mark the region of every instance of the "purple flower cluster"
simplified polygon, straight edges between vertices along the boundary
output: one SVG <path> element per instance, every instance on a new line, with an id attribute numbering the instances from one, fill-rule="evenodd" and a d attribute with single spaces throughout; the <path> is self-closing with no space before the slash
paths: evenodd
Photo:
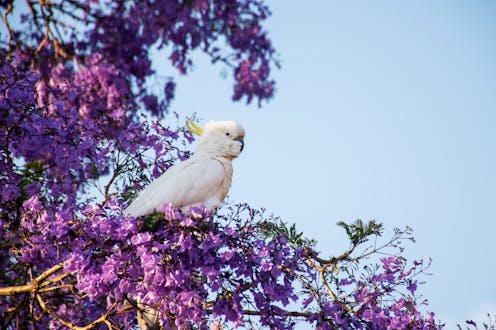
<path id="1" fill-rule="evenodd" d="M 409 266 L 405 258 L 398 254 L 379 259 L 379 264 L 363 264 L 362 258 L 366 259 L 372 254 L 367 252 L 360 256 L 351 257 L 346 253 L 341 258 L 325 261 L 315 256 L 310 256 L 310 267 L 300 277 L 307 279 L 303 282 L 306 293 L 302 304 L 309 312 L 314 311 L 306 319 L 316 324 L 318 329 L 440 329 L 444 326 L 434 319 L 434 313 L 421 311 L 427 304 L 427 300 L 421 300 L 417 294 L 418 282 L 417 278 L 430 266 L 422 261 L 415 261 Z M 396 231 L 397 235 L 394 239 L 395 243 L 383 248 L 397 248 L 400 241 L 409 233 L 408 229 L 404 231 Z M 377 249 L 374 253 L 381 252 Z M 314 262 L 320 263 L 319 267 Z"/>
<path id="2" fill-rule="evenodd" d="M 184 143 L 191 140 L 191 135 L 182 129 L 172 130 L 163 126 L 158 122 L 126 123 L 122 104 L 119 100 L 123 97 L 118 87 L 119 79 L 114 76 L 115 71 L 108 67 L 92 66 L 99 74 L 83 70 L 72 76 L 64 69 L 58 70 L 60 76 L 52 79 L 67 79 L 63 86 L 48 88 L 35 72 L 21 70 L 3 60 L 0 64 L 0 148 L 1 152 L 0 165 L 0 201 L 4 212 L 12 211 L 20 205 L 18 198 L 25 199 L 36 194 L 41 194 L 47 202 L 71 208 L 90 183 L 102 176 L 116 171 L 153 165 L 153 171 L 155 176 L 162 172 L 178 157 L 183 158 L 187 155 L 180 151 L 174 141 L 180 139 L 179 133 L 183 131 Z M 117 155 L 128 155 L 126 159 L 116 162 Z M 115 83 L 104 85 L 102 81 L 117 81 Z M 152 154 L 146 154 L 146 150 L 153 150 Z M 173 156 L 170 151 L 177 152 Z"/>
<path id="3" fill-rule="evenodd" d="M 149 54 L 151 48 L 161 49 L 172 65 L 182 74 L 186 74 L 192 66 L 191 54 L 196 50 L 200 50 L 212 58 L 212 62 L 223 62 L 235 72 L 233 98 L 237 100 L 245 97 L 249 103 L 255 97 L 259 102 L 272 98 L 274 90 L 274 81 L 270 76 L 270 68 L 277 63 L 274 49 L 263 25 L 271 11 L 259 0 L 205 0 L 185 1 L 163 0 L 132 3 L 120 0 L 114 0 L 101 3 L 89 0 L 76 0 L 71 2 L 55 1 L 48 3 L 28 2 L 32 14 L 22 13 L 22 26 L 8 25 L 9 42 L 7 52 L 19 63 L 28 66 L 33 64 L 39 68 L 45 81 L 49 81 L 61 71 L 66 71 L 70 67 L 83 68 L 76 79 L 81 80 L 89 79 L 86 92 L 79 96 L 83 98 L 96 98 L 90 104 L 95 106 L 80 110 L 86 113 L 96 115 L 101 111 L 107 112 L 102 106 L 121 107 L 123 100 L 135 109 L 138 104 L 155 115 L 162 115 L 166 113 L 174 96 L 175 81 L 169 76 L 161 88 L 150 88 L 147 82 L 155 73 Z M 111 91 L 106 104 L 101 102 L 98 88 Z M 5 5 L 9 14 L 9 6 L 17 5 L 13 2 Z M 125 114 L 113 111 L 114 115 L 121 116 Z M 113 79 L 99 79 L 111 75 Z M 119 92 L 112 95 L 112 89 Z M 57 84 L 64 81 L 55 79 Z"/>
<path id="4" fill-rule="evenodd" d="M 39 275 L 67 259 L 73 239 L 79 235 L 75 221 L 90 204 L 87 192 L 90 187 L 106 183 L 101 190 L 104 199 L 124 198 L 143 186 L 153 177 L 159 175 L 178 158 L 184 159 L 189 154 L 183 151 L 185 145 L 191 142 L 191 135 L 182 129 L 172 129 L 157 122 L 144 121 L 135 123 L 127 121 L 121 114 L 124 108 L 120 98 L 119 80 L 111 66 L 93 66 L 91 73 L 83 69 L 76 74 L 61 65 L 57 67 L 57 75 L 47 82 L 41 79 L 41 75 L 2 58 L 0 65 L 0 218 L 2 222 L 1 235 L 0 264 L 2 271 L 0 279 L 1 286 L 14 286 L 29 283 L 33 276 Z M 6 306 L 19 313 L 6 314 L 5 325 L 15 322 L 25 326 L 34 320 L 28 316 L 29 309 L 23 310 L 30 295 L 21 294 L 8 297 Z M 65 299 L 67 293 L 59 292 L 56 299 Z M 96 312 L 101 310 L 94 306 L 85 310 Z M 93 245 L 88 240 L 86 247 L 90 251 Z M 41 314 L 42 303 L 35 308 Z M 65 305 L 65 314 L 72 310 Z M 103 84 L 107 79 L 116 83 Z M 78 79 L 82 75 L 89 75 L 84 79 Z M 56 303 L 53 307 L 62 308 Z M 47 323 L 54 323 L 56 318 Z"/>
<path id="5" fill-rule="evenodd" d="M 159 311 L 164 327 L 168 328 L 173 323 L 179 326 L 195 325 L 205 327 L 214 320 L 239 325 L 243 324 L 246 307 L 253 305 L 260 317 L 260 324 L 274 328 L 286 328 L 286 322 L 282 307 L 296 300 L 293 275 L 286 270 L 299 271 L 302 255 L 299 249 L 292 249 L 284 237 L 265 239 L 256 234 L 256 222 L 260 220 L 246 207 L 237 213 L 237 217 L 230 217 L 229 222 L 213 219 L 207 210 L 197 209 L 189 217 L 165 204 L 161 227 L 155 231 L 145 231 L 147 219 L 141 220 L 122 216 L 120 207 L 111 201 L 99 207 L 89 206 L 76 218 L 69 219 L 70 215 L 60 211 L 53 214 L 44 209 L 38 198 L 34 196 L 24 203 L 25 213 L 19 230 L 27 237 L 30 244 L 23 246 L 19 252 L 20 263 L 37 265 L 41 270 L 63 261 L 63 272 L 68 275 L 59 283 L 60 289 L 41 294 L 42 299 L 49 301 L 59 310 L 64 308 L 64 318 L 75 325 L 83 325 L 93 318 L 110 310 L 115 312 L 111 320 L 120 325 L 131 324 L 134 320 L 138 302 L 143 306 L 156 307 Z M 41 324 L 55 323 L 60 314 L 46 314 Z M 73 298 L 61 300 L 73 293 Z"/>
<path id="6" fill-rule="evenodd" d="M 417 261 L 408 269 L 406 261 L 402 256 L 391 256 L 379 260 L 382 264 L 382 268 L 377 268 L 375 273 L 370 273 L 357 281 L 349 279 L 349 281 L 341 284 L 354 285 L 353 292 L 353 305 L 358 306 L 356 317 L 363 322 L 369 323 L 373 329 L 438 329 L 434 317 L 434 313 L 426 313 L 425 315 L 419 311 L 420 306 L 427 303 L 423 302 L 418 303 L 415 294 L 417 290 L 417 281 L 415 277 L 424 270 L 424 263 L 421 261 Z"/>

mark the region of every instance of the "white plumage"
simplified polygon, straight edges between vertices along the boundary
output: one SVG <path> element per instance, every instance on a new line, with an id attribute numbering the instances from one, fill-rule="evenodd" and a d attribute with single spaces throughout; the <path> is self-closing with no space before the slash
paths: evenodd
<path id="1" fill-rule="evenodd" d="M 238 123 L 230 121 L 223 121 L 217 122 L 211 121 L 206 124 L 199 140 L 194 154 L 188 159 L 174 165 L 142 191 L 136 200 L 127 207 L 125 213 L 135 217 L 149 214 L 160 210 L 165 203 L 169 203 L 174 207 L 182 208 L 186 212 L 192 206 L 204 205 L 208 209 L 215 210 L 224 200 L 230 187 L 233 173 L 232 160 L 238 156 L 242 150 L 244 145 L 243 139 L 245 134 L 244 130 Z"/>
<path id="2" fill-rule="evenodd" d="M 171 167 L 142 191 L 137 198 L 125 209 L 124 213 L 135 217 L 147 215 L 161 210 L 164 204 L 168 203 L 187 212 L 190 207 L 203 205 L 210 210 L 215 210 L 224 200 L 231 185 L 233 169 L 231 161 L 243 151 L 245 130 L 238 123 L 230 121 L 210 121 L 202 129 L 190 122 L 186 125 L 194 133 L 200 136 L 195 152 L 190 158 Z M 160 329 L 157 308 L 145 307 L 138 314 L 138 324 L 142 330 Z M 177 329 L 173 324 L 172 329 Z"/>

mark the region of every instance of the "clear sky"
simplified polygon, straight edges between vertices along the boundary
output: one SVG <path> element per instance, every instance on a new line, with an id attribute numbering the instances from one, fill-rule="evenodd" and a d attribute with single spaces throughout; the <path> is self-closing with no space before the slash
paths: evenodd
<path id="1" fill-rule="evenodd" d="M 343 232 L 334 225 L 338 220 L 377 219 L 389 230 L 409 224 L 414 229 L 417 243 L 408 247 L 407 256 L 413 259 L 433 257 L 432 274 L 420 291 L 430 302 L 430 309 L 447 322 L 447 329 L 454 329 L 456 323 L 490 312 L 496 314 L 496 3 L 489 0 L 345 1 L 279 1 L 270 2 L 273 14 L 266 25 L 282 61 L 282 69 L 275 73 L 278 85 L 276 98 L 261 109 L 231 102 L 231 78 L 222 78 L 222 67 L 211 65 L 206 58 L 199 56 L 194 72 L 179 80 L 177 95 L 172 108 L 183 115 L 197 112 L 203 119 L 233 119 L 242 123 L 247 131 L 245 152 L 236 161 L 230 200 L 265 207 L 319 241 L 319 249 L 328 254 L 339 253 L 344 247 Z"/>

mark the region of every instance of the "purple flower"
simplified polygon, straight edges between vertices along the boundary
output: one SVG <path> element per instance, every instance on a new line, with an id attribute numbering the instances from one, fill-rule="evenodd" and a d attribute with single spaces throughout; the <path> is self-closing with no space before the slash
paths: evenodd
<path id="1" fill-rule="evenodd" d="M 414 294 L 417 289 L 417 281 L 412 280 L 410 281 L 409 282 L 409 283 L 407 287 L 407 290 L 411 292 L 412 296 Z"/>
<path id="2" fill-rule="evenodd" d="M 150 242 L 152 239 L 153 238 L 150 233 L 138 233 L 131 238 L 131 243 L 135 245 L 141 245 Z"/>
<path id="3" fill-rule="evenodd" d="M 34 212 L 40 211 L 42 209 L 42 205 L 39 199 L 37 194 L 33 195 L 23 203 L 23 207 L 26 209 L 31 211 Z"/>
<path id="4" fill-rule="evenodd" d="M 339 281 L 339 285 L 342 286 L 346 286 L 354 283 L 355 281 L 352 279 L 343 279 Z"/>

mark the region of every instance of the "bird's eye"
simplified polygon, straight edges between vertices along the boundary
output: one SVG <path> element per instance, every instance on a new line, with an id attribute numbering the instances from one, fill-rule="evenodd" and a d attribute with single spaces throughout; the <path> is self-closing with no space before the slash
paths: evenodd
<path id="1" fill-rule="evenodd" d="M 230 133 L 228 132 L 227 131 L 225 135 L 227 136 L 230 136 Z"/>

